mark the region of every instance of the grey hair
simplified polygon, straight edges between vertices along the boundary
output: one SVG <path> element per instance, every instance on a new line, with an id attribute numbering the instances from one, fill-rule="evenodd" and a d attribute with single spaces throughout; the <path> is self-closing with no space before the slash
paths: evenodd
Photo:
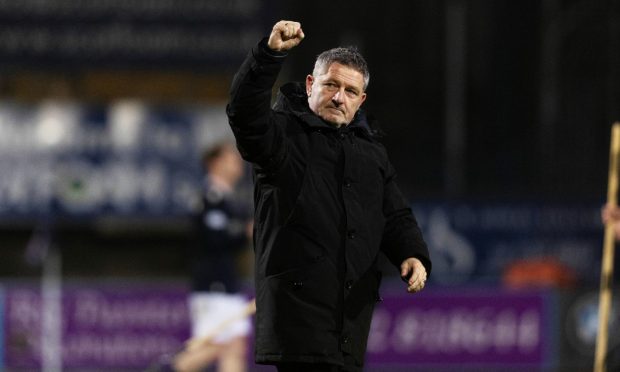
<path id="1" fill-rule="evenodd" d="M 331 64 L 335 62 L 349 67 L 359 72 L 363 75 L 364 83 L 364 91 L 368 87 L 370 76 L 369 70 L 366 61 L 356 47 L 349 46 L 347 47 L 339 47 L 327 50 L 318 55 L 314 65 L 313 75 L 317 76 L 321 73 L 326 71 Z"/>

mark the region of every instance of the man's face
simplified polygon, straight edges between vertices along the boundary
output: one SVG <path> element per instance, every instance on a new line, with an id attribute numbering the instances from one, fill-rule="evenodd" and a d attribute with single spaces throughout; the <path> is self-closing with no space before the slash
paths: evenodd
<path id="1" fill-rule="evenodd" d="M 207 163 L 207 168 L 209 173 L 219 176 L 229 182 L 231 187 L 234 187 L 235 185 L 243 175 L 243 161 L 240 155 L 234 146 L 230 145 L 226 145 L 222 150 L 222 152 L 209 163 Z"/>
<path id="2" fill-rule="evenodd" d="M 334 62 L 324 71 L 317 76 L 308 75 L 306 79 L 306 88 L 308 95 L 308 101 L 310 109 L 317 115 L 326 121 L 338 126 L 343 125 L 347 125 L 352 121 L 355 114 L 366 98 L 366 94 L 364 91 L 364 79 L 362 73 L 354 69 L 336 62 Z"/>

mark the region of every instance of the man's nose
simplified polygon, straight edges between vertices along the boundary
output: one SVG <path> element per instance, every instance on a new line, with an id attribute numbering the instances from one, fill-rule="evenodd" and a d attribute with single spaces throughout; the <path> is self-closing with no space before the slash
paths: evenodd
<path id="1" fill-rule="evenodd" d="M 341 104 L 342 102 L 343 92 L 339 90 L 340 91 L 336 92 L 332 98 L 332 101 L 336 104 Z"/>

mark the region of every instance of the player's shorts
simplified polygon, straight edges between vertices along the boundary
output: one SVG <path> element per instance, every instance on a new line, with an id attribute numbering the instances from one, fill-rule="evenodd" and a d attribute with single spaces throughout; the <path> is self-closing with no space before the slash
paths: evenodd
<path id="1" fill-rule="evenodd" d="M 245 337 L 250 333 L 251 327 L 251 321 L 249 317 L 240 318 L 240 314 L 242 314 L 247 306 L 248 301 L 243 295 L 222 293 L 200 292 L 190 294 L 189 303 L 189 308 L 192 325 L 192 337 L 207 337 L 217 332 L 212 342 L 220 344 L 225 343 L 239 337 Z M 224 323 L 229 323 L 223 328 L 221 328 Z M 231 323 L 231 319 L 237 319 Z"/>

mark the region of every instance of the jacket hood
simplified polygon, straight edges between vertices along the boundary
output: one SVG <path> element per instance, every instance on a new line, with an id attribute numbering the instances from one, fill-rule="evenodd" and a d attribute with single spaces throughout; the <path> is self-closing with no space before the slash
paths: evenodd
<path id="1" fill-rule="evenodd" d="M 292 82 L 282 85 L 278 92 L 273 108 L 277 112 L 289 113 L 298 117 L 306 124 L 311 127 L 318 128 L 338 129 L 333 125 L 326 122 L 310 110 L 307 100 L 308 98 L 303 83 L 297 82 Z M 363 110 L 359 109 L 355 115 L 353 121 L 346 127 L 369 137 L 377 137 L 379 133 L 371 128 L 368 118 Z"/>

